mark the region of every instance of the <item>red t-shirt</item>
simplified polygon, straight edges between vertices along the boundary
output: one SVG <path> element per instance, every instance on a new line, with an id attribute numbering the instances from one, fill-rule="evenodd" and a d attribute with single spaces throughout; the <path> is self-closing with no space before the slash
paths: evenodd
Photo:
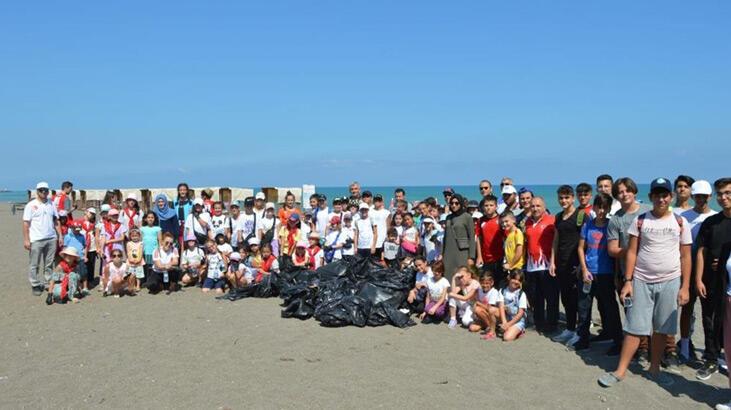
<path id="1" fill-rule="evenodd" d="M 543 270 L 548 270 L 550 266 L 549 260 L 551 255 L 553 241 L 555 233 L 555 218 L 553 215 L 545 214 L 535 222 L 532 217 L 527 218 L 525 228 L 525 242 L 527 246 L 527 271 L 531 272 Z"/>
<path id="2" fill-rule="evenodd" d="M 476 230 L 478 239 L 480 242 L 480 247 L 482 258 L 484 263 L 493 263 L 502 261 L 504 254 L 504 244 L 505 236 L 499 224 L 499 216 L 491 218 L 484 216 L 478 222 L 478 227 Z"/>

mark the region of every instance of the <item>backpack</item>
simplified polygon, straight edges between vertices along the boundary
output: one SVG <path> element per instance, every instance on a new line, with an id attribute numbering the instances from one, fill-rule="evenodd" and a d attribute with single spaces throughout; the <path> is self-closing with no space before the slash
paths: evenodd
<path id="1" fill-rule="evenodd" d="M 647 211 L 639 216 L 637 221 L 638 237 L 638 247 L 641 236 L 642 230 L 641 232 L 642 227 L 647 215 Z M 684 226 L 683 225 L 683 218 L 677 214 L 673 213 L 673 215 L 675 218 L 677 222 L 680 229 L 680 233 L 682 236 Z"/>

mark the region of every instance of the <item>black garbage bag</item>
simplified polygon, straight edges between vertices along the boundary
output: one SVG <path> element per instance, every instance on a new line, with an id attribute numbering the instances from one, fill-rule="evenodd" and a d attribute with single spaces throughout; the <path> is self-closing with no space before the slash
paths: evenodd
<path id="1" fill-rule="evenodd" d="M 344 260 L 338 260 L 321 267 L 316 270 L 316 275 L 318 276 L 319 280 L 323 282 L 335 279 L 341 277 L 345 277 L 348 273 L 351 265 L 348 261 Z"/>
<path id="2" fill-rule="evenodd" d="M 417 324 L 406 314 L 400 311 L 396 308 L 389 305 L 383 305 L 382 307 L 384 311 L 388 317 L 389 322 L 394 326 L 401 328 L 409 327 Z"/>
<path id="3" fill-rule="evenodd" d="M 368 322 L 368 318 L 370 311 L 370 303 L 366 300 L 360 297 L 355 295 L 351 296 L 347 296 L 341 299 L 334 300 L 329 303 L 318 306 L 315 311 L 315 317 L 323 326 L 334 327 L 346 326 L 351 324 L 360 327 L 364 327 Z"/>
<path id="4" fill-rule="evenodd" d="M 286 318 L 294 317 L 303 320 L 308 319 L 313 316 L 315 309 L 315 301 L 317 289 L 315 288 L 301 287 L 299 294 L 291 296 L 285 300 L 285 306 L 281 312 L 281 317 Z"/>

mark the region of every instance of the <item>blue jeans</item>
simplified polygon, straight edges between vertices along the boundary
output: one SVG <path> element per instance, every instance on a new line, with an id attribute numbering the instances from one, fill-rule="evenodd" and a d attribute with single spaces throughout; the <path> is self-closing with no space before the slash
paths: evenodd
<path id="1" fill-rule="evenodd" d="M 526 277 L 526 295 L 532 308 L 533 312 L 534 323 L 537 328 L 549 327 L 555 327 L 558 325 L 559 311 L 559 283 L 557 277 L 551 276 L 548 270 L 527 272 Z"/>

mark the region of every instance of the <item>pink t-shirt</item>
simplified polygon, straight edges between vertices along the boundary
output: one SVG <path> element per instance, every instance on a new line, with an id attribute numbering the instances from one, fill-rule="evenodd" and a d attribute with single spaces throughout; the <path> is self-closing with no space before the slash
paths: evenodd
<path id="1" fill-rule="evenodd" d="M 634 276 L 643 281 L 649 283 L 665 282 L 681 276 L 680 245 L 692 245 L 691 229 L 687 221 L 682 216 L 682 230 L 675 215 L 671 213 L 658 220 L 651 212 L 647 212 L 642 227 L 641 235 L 638 229 L 638 222 L 639 216 L 635 218 L 628 228 L 629 235 L 639 238 L 639 244 Z"/>

